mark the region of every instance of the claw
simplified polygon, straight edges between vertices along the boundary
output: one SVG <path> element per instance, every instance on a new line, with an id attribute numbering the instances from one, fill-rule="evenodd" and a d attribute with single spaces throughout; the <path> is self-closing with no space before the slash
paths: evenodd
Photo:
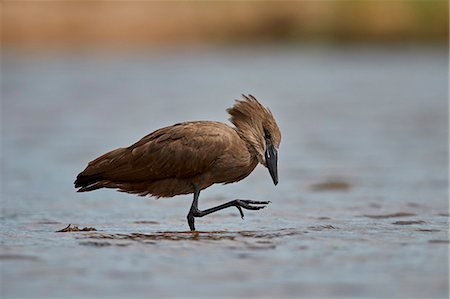
<path id="1" fill-rule="evenodd" d="M 236 204 L 236 208 L 239 210 L 241 217 L 241 219 L 244 219 L 244 214 L 242 209 L 241 206 L 237 205 Z"/>

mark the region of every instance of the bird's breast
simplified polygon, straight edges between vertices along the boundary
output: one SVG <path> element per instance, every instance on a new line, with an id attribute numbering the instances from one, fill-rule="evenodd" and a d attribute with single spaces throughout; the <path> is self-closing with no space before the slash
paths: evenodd
<path id="1" fill-rule="evenodd" d="M 239 144 L 232 147 L 228 148 L 220 158 L 216 160 L 214 164 L 211 168 L 211 178 L 215 181 L 212 183 L 231 183 L 239 181 L 243 179 L 249 175 L 254 169 L 257 166 L 258 162 L 257 158 L 252 155 L 244 144 Z"/>

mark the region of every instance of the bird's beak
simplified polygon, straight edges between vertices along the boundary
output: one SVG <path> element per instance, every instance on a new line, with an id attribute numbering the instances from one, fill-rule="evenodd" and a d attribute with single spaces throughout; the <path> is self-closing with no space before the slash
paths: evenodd
<path id="1" fill-rule="evenodd" d="M 278 159 L 277 155 L 277 151 L 275 147 L 271 144 L 268 144 L 265 153 L 266 165 L 272 178 L 275 185 L 279 184 L 278 183 L 277 158 Z"/>

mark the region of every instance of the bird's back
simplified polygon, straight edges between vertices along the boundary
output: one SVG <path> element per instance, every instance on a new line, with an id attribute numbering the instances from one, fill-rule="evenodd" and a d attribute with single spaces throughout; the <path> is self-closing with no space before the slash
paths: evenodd
<path id="1" fill-rule="evenodd" d="M 78 175 L 74 185 L 82 192 L 103 188 L 116 188 L 122 191 L 143 195 L 149 194 L 160 197 L 169 197 L 180 194 L 193 193 L 193 183 L 203 189 L 215 183 L 228 183 L 239 180 L 247 176 L 257 166 L 257 161 L 249 151 L 245 142 L 240 137 L 235 129 L 223 123 L 207 121 L 181 123 L 154 131 L 134 144 L 126 148 L 119 148 L 105 154 L 90 162 L 85 170 Z"/>

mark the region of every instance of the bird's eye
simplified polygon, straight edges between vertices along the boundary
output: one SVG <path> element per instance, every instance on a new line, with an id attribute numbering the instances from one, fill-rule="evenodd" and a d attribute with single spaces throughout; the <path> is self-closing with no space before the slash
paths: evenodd
<path id="1" fill-rule="evenodd" d="M 269 139 L 270 141 L 271 137 L 271 134 L 265 129 L 264 128 L 265 139 Z"/>

